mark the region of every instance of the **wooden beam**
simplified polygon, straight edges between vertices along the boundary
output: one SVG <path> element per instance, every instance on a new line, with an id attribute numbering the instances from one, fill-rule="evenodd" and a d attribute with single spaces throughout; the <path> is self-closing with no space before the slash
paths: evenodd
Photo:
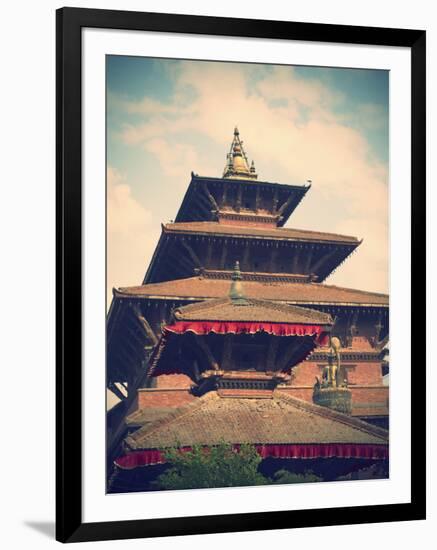
<path id="1" fill-rule="evenodd" d="M 196 359 L 194 359 L 191 364 L 194 377 L 194 380 L 197 382 L 200 378 L 200 372 L 198 362 Z"/>
<path id="2" fill-rule="evenodd" d="M 212 253 L 213 245 L 211 240 L 208 240 L 206 258 L 205 263 L 206 265 L 204 266 L 208 269 L 211 269 L 211 265 Z"/>
<path id="3" fill-rule="evenodd" d="M 112 303 L 111 310 L 112 308 L 110 323 L 108 323 L 107 339 L 108 345 L 110 342 L 114 331 L 118 325 L 118 321 L 119 317 L 123 315 L 125 308 L 125 304 L 124 300 L 118 300 Z"/>
<path id="4" fill-rule="evenodd" d="M 131 380 L 132 376 L 138 369 L 142 362 L 142 358 L 136 353 L 129 353 L 129 351 L 125 346 L 117 351 L 116 356 L 119 360 L 121 364 L 121 372 L 125 380 Z"/>
<path id="5" fill-rule="evenodd" d="M 251 248 L 249 239 L 245 242 L 243 256 L 241 264 L 242 269 L 246 271 L 250 271 L 249 257 Z"/>
<path id="6" fill-rule="evenodd" d="M 291 203 L 294 197 L 293 194 L 290 194 L 290 196 L 288 198 L 276 212 L 280 217 L 286 209 Z"/>
<path id="7" fill-rule="evenodd" d="M 205 356 L 210 367 L 214 370 L 219 370 L 219 365 L 214 357 L 210 348 L 207 342 L 205 335 L 199 335 L 194 338 L 198 346 L 202 351 Z"/>
<path id="8" fill-rule="evenodd" d="M 133 309 L 135 314 L 135 318 L 140 325 L 151 342 L 155 345 L 157 344 L 158 338 L 148 322 L 142 314 L 139 306 L 134 304 Z"/>
<path id="9" fill-rule="evenodd" d="M 276 370 L 282 371 L 285 370 L 290 363 L 293 356 L 295 354 L 296 348 L 298 344 L 295 338 L 291 336 L 291 341 L 288 345 L 284 353 L 281 353 L 276 365 Z"/>
<path id="10" fill-rule="evenodd" d="M 202 267 L 202 264 L 200 260 L 191 246 L 184 238 L 182 242 L 183 247 L 186 249 L 190 257 L 194 263 L 198 268 Z"/>
<path id="11" fill-rule="evenodd" d="M 222 206 L 226 205 L 227 199 L 228 184 L 225 180 L 225 182 L 223 182 L 222 191 L 222 195 L 221 202 Z"/>
<path id="12" fill-rule="evenodd" d="M 147 340 L 143 332 L 140 335 L 137 330 L 137 325 L 133 328 L 132 326 L 128 325 L 126 328 L 130 337 L 136 342 L 141 349 L 145 349 L 144 348 L 147 343 Z"/>
<path id="13" fill-rule="evenodd" d="M 128 344 L 136 349 L 143 349 L 146 343 L 146 341 L 143 335 L 139 334 L 138 330 L 137 325 L 133 325 L 133 319 L 129 320 L 125 325 L 124 335 L 121 340 L 123 345 Z"/>
<path id="14" fill-rule="evenodd" d="M 310 268 L 314 252 L 314 245 L 310 245 L 307 255 L 304 268 L 303 271 L 305 273 L 310 274 Z"/>
<path id="15" fill-rule="evenodd" d="M 311 272 L 315 273 L 321 268 L 338 253 L 338 249 L 333 250 L 327 254 L 322 254 L 321 258 L 318 259 L 315 263 L 315 264 L 310 266 Z"/>
<path id="16" fill-rule="evenodd" d="M 203 194 L 199 194 L 198 199 L 199 204 L 203 207 L 204 210 L 210 214 L 211 214 L 211 204 L 206 195 L 202 193 Z"/>
<path id="17" fill-rule="evenodd" d="M 258 212 L 260 205 L 260 187 L 258 184 L 256 187 L 255 205 L 255 211 Z"/>
<path id="18" fill-rule="evenodd" d="M 175 259 L 170 256 L 161 264 L 165 267 L 165 271 L 167 275 L 166 280 L 172 280 L 182 278 L 185 274 L 189 274 L 193 272 L 193 265 L 188 269 L 187 265 L 182 265 L 182 262 L 175 261 Z"/>
<path id="19" fill-rule="evenodd" d="M 300 255 L 300 249 L 296 246 L 292 249 L 294 249 L 294 255 L 292 265 L 292 273 L 295 274 L 297 273 L 299 257 Z"/>
<path id="20" fill-rule="evenodd" d="M 111 382 L 108 386 L 108 389 L 113 393 L 122 401 L 123 401 L 128 397 L 122 393 L 120 389 L 116 386 L 116 384 Z"/>
<path id="21" fill-rule="evenodd" d="M 223 370 L 229 369 L 231 365 L 232 351 L 232 347 L 234 338 L 234 334 L 230 333 L 224 336 L 224 342 L 222 356 L 222 362 L 221 360 Z"/>
<path id="22" fill-rule="evenodd" d="M 170 255 L 168 256 L 167 261 L 169 261 L 173 266 L 173 264 L 183 268 L 186 272 L 193 273 L 194 273 L 194 269 L 195 267 L 192 261 L 190 262 L 185 255 L 180 254 L 180 250 L 179 253 Z M 184 241 L 180 241 L 182 245 Z"/>
<path id="23" fill-rule="evenodd" d="M 227 240 L 223 240 L 225 241 L 222 241 L 222 252 L 221 254 L 219 267 L 220 269 L 224 269 L 225 267 L 227 252 Z"/>
<path id="24" fill-rule="evenodd" d="M 107 372 L 107 383 L 113 382 L 117 382 L 126 378 L 126 376 L 122 369 L 123 369 L 122 363 L 120 360 L 118 355 L 112 354 L 111 359 L 108 363 Z"/>
<path id="25" fill-rule="evenodd" d="M 266 365 L 266 371 L 271 371 L 275 370 L 276 357 L 279 344 L 281 338 L 277 336 L 271 336 L 270 339 L 268 348 L 267 352 Z"/>
<path id="26" fill-rule="evenodd" d="M 277 210 L 278 200 L 278 190 L 279 189 L 275 188 L 273 196 L 272 205 L 272 211 L 271 209 L 272 214 L 275 214 Z"/>
<path id="27" fill-rule="evenodd" d="M 122 376 L 123 374 L 123 379 L 129 378 L 129 373 L 138 361 L 124 348 L 119 348 L 115 353 L 115 357 L 122 366 L 121 371 Z"/>
<path id="28" fill-rule="evenodd" d="M 235 208 L 236 211 L 239 212 L 241 208 L 242 202 L 242 198 L 243 188 L 241 182 L 237 187 L 237 196 Z"/>
<path id="29" fill-rule="evenodd" d="M 210 192 L 206 182 L 204 180 L 203 185 L 203 190 L 207 197 L 210 203 L 214 210 L 218 211 L 219 209 L 219 207 L 215 199 L 211 193 Z"/>
<path id="30" fill-rule="evenodd" d="M 273 249 L 270 255 L 269 269 L 270 273 L 273 273 L 277 271 L 276 266 L 276 261 L 279 250 L 276 248 L 274 249 Z"/>

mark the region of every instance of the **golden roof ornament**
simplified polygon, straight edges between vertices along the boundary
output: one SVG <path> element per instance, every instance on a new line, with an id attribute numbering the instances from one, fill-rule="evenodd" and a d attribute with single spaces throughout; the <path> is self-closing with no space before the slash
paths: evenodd
<path id="1" fill-rule="evenodd" d="M 249 162 L 243 146 L 243 142 L 240 138 L 238 127 L 235 127 L 234 134 L 229 153 L 227 155 L 227 161 L 222 178 L 233 179 L 257 179 L 257 175 L 255 170 L 255 166 L 253 160 L 249 168 Z"/>

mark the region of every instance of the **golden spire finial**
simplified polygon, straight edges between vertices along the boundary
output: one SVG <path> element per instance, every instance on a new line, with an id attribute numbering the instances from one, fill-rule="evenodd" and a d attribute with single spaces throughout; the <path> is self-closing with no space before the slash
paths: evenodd
<path id="1" fill-rule="evenodd" d="M 229 153 L 227 155 L 227 161 L 222 178 L 235 179 L 257 179 L 254 163 L 253 160 L 250 168 L 247 156 L 243 147 L 243 142 L 240 138 L 238 127 L 236 125 L 234 129 L 234 134 Z"/>

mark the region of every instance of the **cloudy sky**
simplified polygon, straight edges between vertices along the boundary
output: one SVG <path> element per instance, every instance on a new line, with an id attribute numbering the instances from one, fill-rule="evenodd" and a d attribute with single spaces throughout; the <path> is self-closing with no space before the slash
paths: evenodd
<path id="1" fill-rule="evenodd" d="M 221 177 L 235 124 L 239 128 L 249 159 L 254 159 L 259 180 L 302 185 L 312 179 L 312 187 L 286 225 L 290 227 L 344 233 L 364 239 L 360 247 L 326 282 L 330 284 L 388 293 L 388 72 L 384 71 L 265 65 L 110 56 L 107 60 L 108 301 L 113 287 L 140 284 L 160 234 L 160 224 L 174 219 L 190 179 L 191 170 L 203 176 Z"/>

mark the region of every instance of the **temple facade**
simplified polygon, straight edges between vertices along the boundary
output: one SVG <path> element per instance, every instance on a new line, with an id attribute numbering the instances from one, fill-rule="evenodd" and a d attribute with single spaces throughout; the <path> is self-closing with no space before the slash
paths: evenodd
<path id="1" fill-rule="evenodd" d="M 147 427 L 190 405 L 199 413 L 196 403 L 207 401 L 207 408 L 216 403 L 209 394 L 276 398 L 288 400 L 286 407 L 308 407 L 305 414 L 324 414 L 322 408 L 314 404 L 315 385 L 322 385 L 326 366 L 332 363 L 332 340 L 341 374 L 341 384 L 350 402 L 347 415 L 351 430 L 368 430 L 370 445 L 386 437 L 379 428 L 388 428 L 388 387 L 382 382 L 388 368 L 385 357 L 389 331 L 388 295 L 328 285 L 325 281 L 362 243 L 356 237 L 284 227 L 301 201 L 310 190 L 311 185 L 287 185 L 259 180 L 254 163 L 250 163 L 236 127 L 221 179 L 193 174 L 174 222 L 162 225 L 161 235 L 141 286 L 114 289 L 107 325 L 107 386 L 121 400 L 108 414 L 108 460 L 128 451 L 139 450 L 138 441 L 147 441 Z"/>

